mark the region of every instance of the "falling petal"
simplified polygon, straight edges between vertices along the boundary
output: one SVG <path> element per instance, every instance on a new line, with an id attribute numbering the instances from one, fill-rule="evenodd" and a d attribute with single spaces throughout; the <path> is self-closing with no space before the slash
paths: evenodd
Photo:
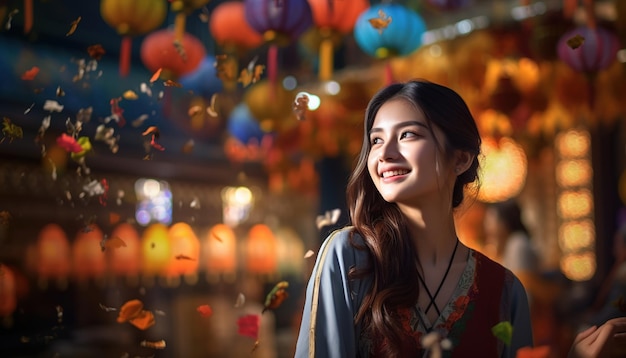
<path id="1" fill-rule="evenodd" d="M 21 77 L 22 80 L 33 81 L 36 76 L 39 72 L 40 70 L 37 66 L 33 66 L 31 69 L 24 72 Z"/>
<path id="2" fill-rule="evenodd" d="M 264 310 L 263 308 L 262 313 L 269 309 L 275 309 L 279 307 L 284 301 L 288 296 L 286 289 L 289 285 L 287 281 L 280 281 L 273 287 L 271 291 L 267 294 L 264 305 Z"/>
<path id="3" fill-rule="evenodd" d="M 138 98 L 137 94 L 133 91 L 131 90 L 127 90 L 127 91 L 123 93 L 122 97 L 127 100 L 137 100 Z"/>
<path id="4" fill-rule="evenodd" d="M 511 344 L 512 335 L 513 331 L 513 327 L 510 322 L 506 321 L 502 321 L 491 328 L 493 335 L 497 338 L 504 342 L 507 346 Z"/>
<path id="5" fill-rule="evenodd" d="M 140 342 L 140 346 L 148 348 L 157 349 L 162 349 L 166 348 L 166 344 L 165 340 L 155 341 L 148 341 L 144 340 Z"/>
<path id="6" fill-rule="evenodd" d="M 570 38 L 566 41 L 567 45 L 572 49 L 576 49 L 584 44 L 585 38 L 582 36 L 578 34 L 576 34 L 576 35 Z"/>
<path id="7" fill-rule="evenodd" d="M 201 317 L 206 318 L 211 316 L 213 312 L 212 308 L 207 304 L 203 304 L 205 305 L 198 306 L 196 310 L 200 313 Z"/>
<path id="8" fill-rule="evenodd" d="M 99 303 L 99 307 L 106 312 L 118 311 L 117 310 L 117 308 L 111 307 L 106 306 L 101 303 Z"/>
<path id="9" fill-rule="evenodd" d="M 307 259 L 311 257 L 315 254 L 313 250 L 309 250 L 305 253 L 304 258 Z"/>
<path id="10" fill-rule="evenodd" d="M 239 293 L 236 300 L 234 307 L 237 308 L 242 307 L 245 303 L 245 296 L 243 293 Z"/>
<path id="11" fill-rule="evenodd" d="M 161 75 L 162 68 L 159 68 L 152 76 L 150 79 L 151 84 L 152 83 L 156 81 L 160 78 L 160 73 Z"/>
<path id="12" fill-rule="evenodd" d="M 81 19 L 80 15 L 78 18 L 71 23 L 71 26 L 69 30 L 66 34 L 66 36 L 70 36 L 71 35 L 76 31 L 78 24 L 81 20 Z"/>

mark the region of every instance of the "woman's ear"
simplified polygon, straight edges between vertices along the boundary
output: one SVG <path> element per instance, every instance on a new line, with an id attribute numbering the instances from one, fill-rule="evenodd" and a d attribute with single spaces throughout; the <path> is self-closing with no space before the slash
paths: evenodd
<path id="1" fill-rule="evenodd" d="M 475 157 L 476 156 L 466 151 L 456 150 L 454 158 L 454 169 L 456 176 L 460 175 L 469 169 Z"/>

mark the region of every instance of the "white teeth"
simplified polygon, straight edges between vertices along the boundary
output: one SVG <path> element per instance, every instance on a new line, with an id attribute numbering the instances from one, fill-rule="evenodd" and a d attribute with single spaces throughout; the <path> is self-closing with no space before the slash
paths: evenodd
<path id="1" fill-rule="evenodd" d="M 385 178 L 393 176 L 402 175 L 403 175 L 409 172 L 408 170 L 395 170 L 391 171 L 386 171 L 382 173 L 382 177 Z"/>

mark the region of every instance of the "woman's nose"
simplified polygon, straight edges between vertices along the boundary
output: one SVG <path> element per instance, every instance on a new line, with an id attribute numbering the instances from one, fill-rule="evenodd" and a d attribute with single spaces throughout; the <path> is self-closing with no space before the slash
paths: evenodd
<path id="1" fill-rule="evenodd" d="M 381 149 L 379 155 L 379 161 L 384 161 L 393 160 L 397 158 L 399 154 L 398 150 L 397 143 L 393 142 L 394 141 L 389 141 L 384 144 Z"/>

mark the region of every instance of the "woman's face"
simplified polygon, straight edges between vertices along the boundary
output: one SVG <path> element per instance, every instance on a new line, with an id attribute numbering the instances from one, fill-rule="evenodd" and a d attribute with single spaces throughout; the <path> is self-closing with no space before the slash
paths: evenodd
<path id="1" fill-rule="evenodd" d="M 382 105 L 376 115 L 369 136 L 371 147 L 368 157 L 368 170 L 375 186 L 386 201 L 402 204 L 417 205 L 428 200 L 441 200 L 442 190 L 451 190 L 455 176 L 453 169 L 448 163 L 439 145 L 445 143 L 445 138 L 443 134 L 437 127 L 433 126 L 434 137 L 429 128 L 423 112 L 404 99 L 393 99 Z"/>

